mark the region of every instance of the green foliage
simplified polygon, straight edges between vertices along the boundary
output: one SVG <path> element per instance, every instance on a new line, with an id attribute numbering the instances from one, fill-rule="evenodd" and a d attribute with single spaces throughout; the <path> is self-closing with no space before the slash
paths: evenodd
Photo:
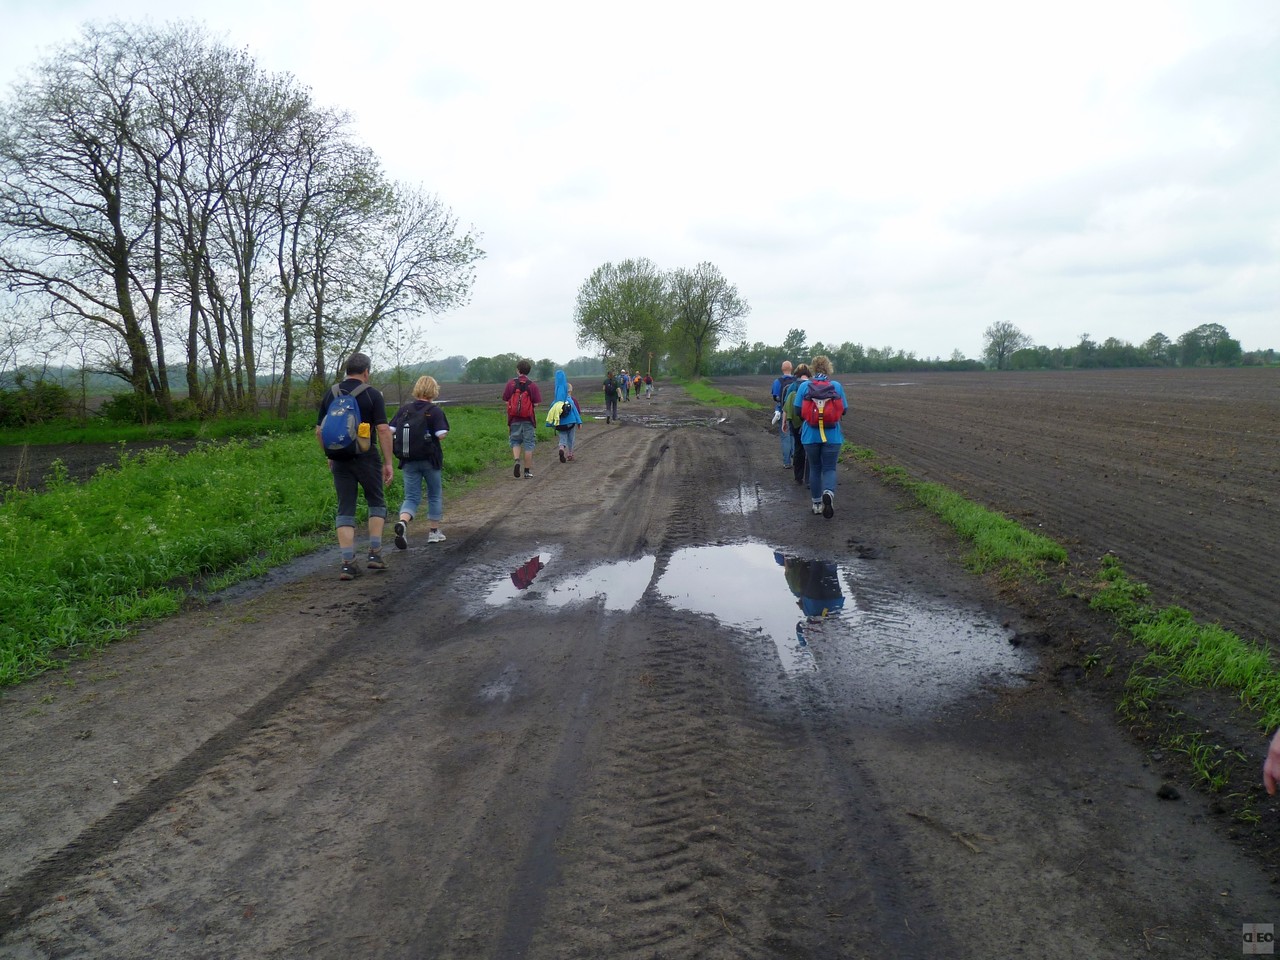
<path id="1" fill-rule="evenodd" d="M 68 416 L 73 407 L 69 391 L 61 385 L 47 380 L 39 380 L 28 384 L 23 377 L 19 376 L 14 390 L 0 391 L 0 427 L 11 428 L 49 423 Z"/>
<path id="2" fill-rule="evenodd" d="M 764 405 L 735 394 L 724 393 L 713 387 L 706 380 L 698 379 L 689 381 L 681 381 L 682 385 L 688 394 L 695 400 L 699 402 L 721 407 L 732 407 L 757 410 L 766 409 Z"/>
<path id="3" fill-rule="evenodd" d="M 309 427 L 259 439 L 200 444 L 185 456 L 166 448 L 122 456 L 118 467 L 101 469 L 90 481 L 74 483 L 55 467 L 42 494 L 9 490 L 0 501 L 0 631 L 0 686 L 15 683 L 125 635 L 136 623 L 175 612 L 193 587 L 217 589 L 329 542 L 336 504 L 330 473 Z M 457 483 L 508 457 L 506 419 L 492 408 L 450 407 L 444 472 L 447 484 Z M 398 473 L 387 499 L 394 503 L 403 495 Z"/>

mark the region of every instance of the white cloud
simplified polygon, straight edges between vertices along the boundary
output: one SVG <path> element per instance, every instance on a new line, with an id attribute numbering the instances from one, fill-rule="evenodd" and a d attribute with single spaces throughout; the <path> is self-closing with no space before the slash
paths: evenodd
<path id="1" fill-rule="evenodd" d="M 629 7 L 567 0 L 349 5 L 194 0 L 182 10 L 271 69 L 288 70 L 314 89 L 318 102 L 346 109 L 393 176 L 425 186 L 482 233 L 485 251 L 471 305 L 429 325 L 442 354 L 523 353 L 565 360 L 576 354 L 571 319 L 577 287 L 601 262 L 646 256 L 665 269 L 713 261 L 752 305 L 748 339 L 777 342 L 794 326 L 816 339 L 898 347 L 927 356 L 980 352 L 983 328 L 1007 319 L 1045 345 L 1074 343 L 1082 332 L 1140 342 L 1158 329 L 1173 337 L 1201 322 L 1220 321 L 1248 348 L 1280 345 L 1280 148 L 1280 7 L 1272 1 L 1085 0 L 1065 7 L 1013 1 L 803 2 L 782 7 L 688 0 Z M 50 3 L 6 0 L 0 82 L 42 46 L 67 40 L 85 18 L 168 19 L 173 8 L 156 0 Z"/>

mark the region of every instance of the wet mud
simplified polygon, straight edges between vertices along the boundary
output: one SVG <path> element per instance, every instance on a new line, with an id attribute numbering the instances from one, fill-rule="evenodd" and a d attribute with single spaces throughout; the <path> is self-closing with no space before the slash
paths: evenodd
<path id="1" fill-rule="evenodd" d="M 178 617 L 0 699 L 0 953 L 6 957 L 895 958 L 1226 956 L 1238 951 L 1241 926 L 1274 915 L 1276 859 L 1234 844 L 1206 796 L 1183 783 L 1177 801 L 1160 799 L 1166 775 L 1115 722 L 1109 692 L 1071 674 L 1093 620 L 1057 602 L 1022 602 L 963 570 L 947 533 L 854 462 L 841 465 L 835 518 L 818 517 L 777 459 L 767 414 L 726 410 L 689 424 L 678 388 L 663 389 L 647 425 L 587 423 L 568 465 L 543 444 L 531 483 L 498 471 L 490 484 L 445 501 L 449 541 L 391 553 L 389 570 L 346 585 L 322 556 Z"/>

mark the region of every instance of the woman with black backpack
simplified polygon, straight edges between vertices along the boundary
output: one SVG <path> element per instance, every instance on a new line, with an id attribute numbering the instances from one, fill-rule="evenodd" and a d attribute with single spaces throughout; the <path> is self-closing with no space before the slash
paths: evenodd
<path id="1" fill-rule="evenodd" d="M 390 424 L 393 434 L 393 450 L 400 461 L 404 490 L 404 497 L 394 529 L 396 548 L 403 550 L 408 548 L 407 527 L 417 513 L 425 484 L 430 526 L 427 543 L 443 542 L 447 536 L 438 528 L 443 518 L 442 481 L 443 454 L 441 440 L 449 431 L 448 420 L 443 410 L 433 402 L 439 397 L 439 385 L 432 376 L 420 376 L 412 389 L 414 400 L 397 411 Z"/>

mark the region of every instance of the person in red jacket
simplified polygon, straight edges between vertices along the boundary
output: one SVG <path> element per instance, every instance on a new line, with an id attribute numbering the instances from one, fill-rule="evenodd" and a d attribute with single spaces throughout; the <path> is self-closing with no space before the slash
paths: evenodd
<path id="1" fill-rule="evenodd" d="M 536 442 L 536 406 L 541 403 L 541 395 L 536 383 L 528 378 L 532 363 L 527 359 L 522 359 L 517 364 L 518 375 L 507 382 L 502 398 L 507 403 L 507 410 L 510 444 L 514 460 L 513 477 L 521 478 L 521 462 L 523 458 L 523 478 L 532 480 L 533 452 Z"/>

